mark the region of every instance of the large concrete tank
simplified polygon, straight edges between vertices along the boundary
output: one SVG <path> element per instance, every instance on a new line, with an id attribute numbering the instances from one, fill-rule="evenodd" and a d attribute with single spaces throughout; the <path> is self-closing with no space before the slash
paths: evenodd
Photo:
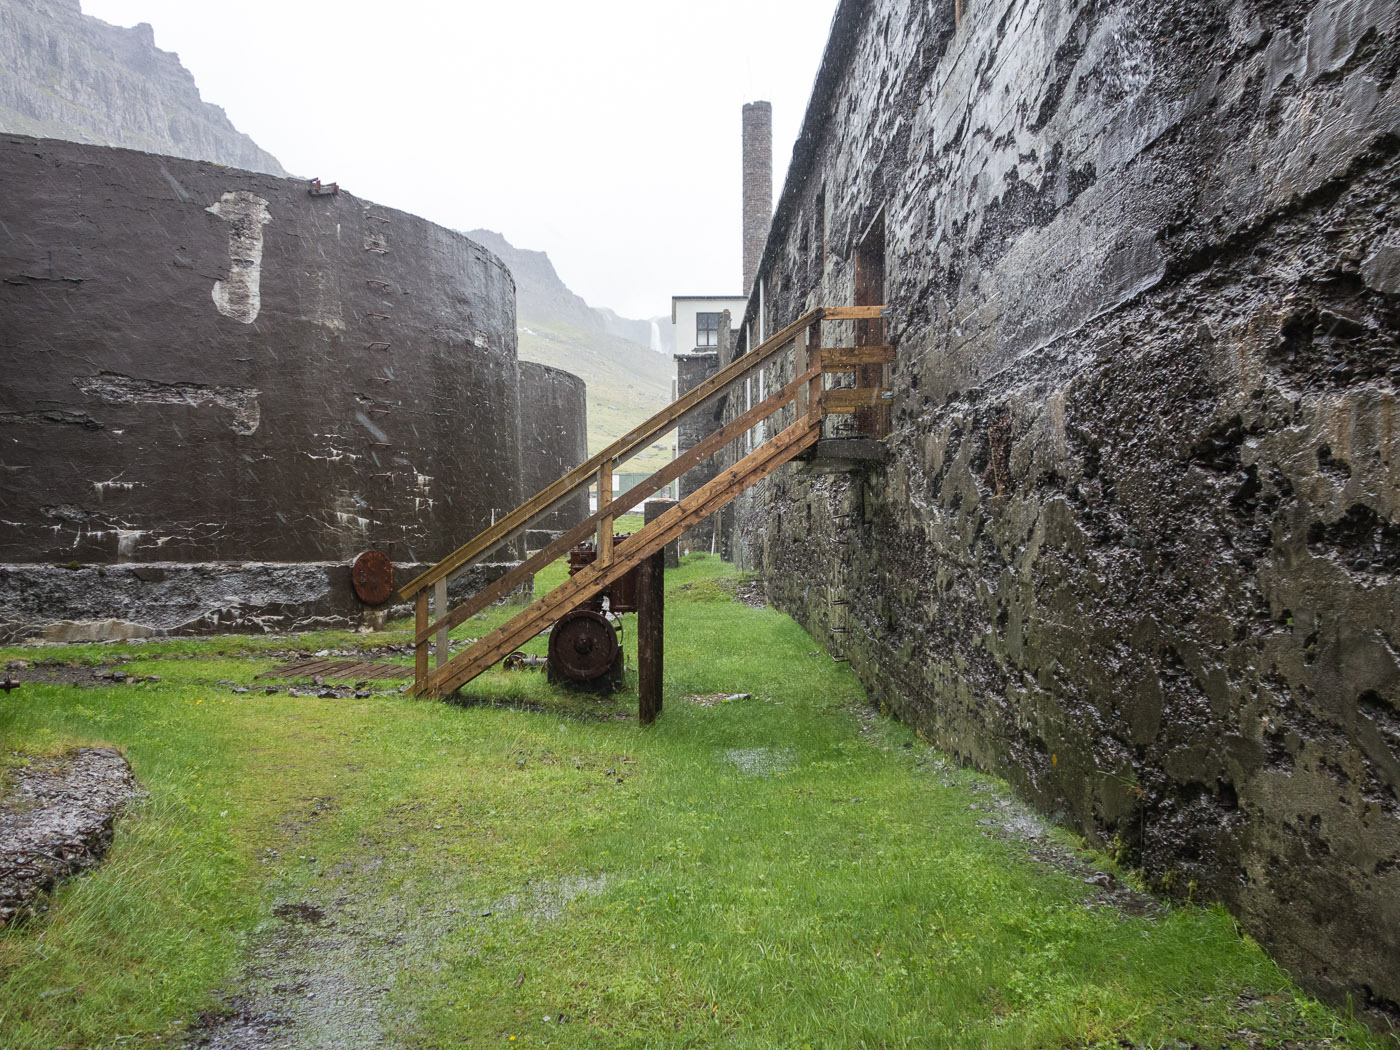
<path id="1" fill-rule="evenodd" d="M 586 387 L 584 381 L 571 373 L 535 362 L 521 361 L 521 381 L 520 454 L 524 489 L 528 498 L 588 459 L 586 416 Z M 526 539 L 531 550 L 543 547 L 554 537 L 580 523 L 590 513 L 586 490 L 560 503 L 533 523 Z"/>
<path id="2" fill-rule="evenodd" d="M 514 283 L 504 264 L 472 240 L 413 216 L 292 180 L 150 154 L 6 135 L 0 143 L 0 370 L 0 639 L 32 634 L 34 624 L 79 619 L 50 637 L 362 622 L 366 609 L 350 592 L 348 564 L 358 552 L 378 547 L 406 573 L 443 555 L 522 500 Z"/>

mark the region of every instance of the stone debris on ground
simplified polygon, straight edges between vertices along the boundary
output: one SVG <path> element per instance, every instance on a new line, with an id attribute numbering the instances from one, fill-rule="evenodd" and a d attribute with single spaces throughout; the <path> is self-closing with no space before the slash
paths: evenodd
<path id="1" fill-rule="evenodd" d="M 10 925 L 45 909 L 45 895 L 61 879 L 97 866 L 103 860 L 113 840 L 116 819 L 124 807 L 142 793 L 125 758 L 114 749 L 85 748 L 54 758 L 33 758 L 9 771 L 7 789 L 0 799 L 0 928 Z"/>

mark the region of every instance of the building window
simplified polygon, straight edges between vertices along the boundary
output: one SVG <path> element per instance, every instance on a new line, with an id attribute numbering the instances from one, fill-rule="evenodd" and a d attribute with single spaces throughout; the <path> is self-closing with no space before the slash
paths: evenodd
<path id="1" fill-rule="evenodd" d="M 696 348 L 709 348 L 718 346 L 718 337 L 721 315 L 717 313 L 698 313 L 696 320 Z"/>

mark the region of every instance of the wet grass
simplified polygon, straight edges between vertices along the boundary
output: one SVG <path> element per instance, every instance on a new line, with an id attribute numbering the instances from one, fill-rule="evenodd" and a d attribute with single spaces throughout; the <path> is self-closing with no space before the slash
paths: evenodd
<path id="1" fill-rule="evenodd" d="M 123 823 L 108 865 L 61 888 L 43 919 L 0 934 L 0 1046 L 18 1048 L 180 1045 L 193 1021 L 231 995 L 277 996 L 278 976 L 247 975 L 275 943 L 302 984 L 315 967 L 336 972 L 310 992 L 374 1002 L 374 1016 L 356 1012 L 350 1045 L 366 1045 L 366 1024 L 411 1047 L 1120 1047 L 1319 1045 L 1389 1046 L 1301 994 L 1220 910 L 1175 907 L 1158 918 L 1130 918 L 1094 904 L 1094 887 L 981 824 L 994 782 L 948 765 L 901 726 L 865 714 L 860 685 L 785 616 L 732 603 L 733 569 L 700 557 L 668 575 L 666 711 L 648 731 L 635 725 L 635 694 L 604 700 L 554 692 L 539 673 L 491 671 L 455 706 L 412 700 L 391 689 L 357 701 L 232 692 L 221 680 L 249 684 L 286 645 L 236 638 L 82 648 L 75 658 L 103 664 L 126 654 L 131 675 L 160 674 L 161 682 L 96 688 L 29 685 L 0 701 L 0 752 L 55 750 L 86 742 L 121 746 L 150 794 Z M 346 1010 L 306 1016 L 277 1045 L 324 1045 L 347 1036 Z M 56 655 L 48 650 L 0 650 L 0 660 Z M 682 696 L 748 695 L 703 707 Z M 330 636 L 313 636 L 294 648 L 337 648 Z M 510 609 L 463 629 L 482 634 Z"/>

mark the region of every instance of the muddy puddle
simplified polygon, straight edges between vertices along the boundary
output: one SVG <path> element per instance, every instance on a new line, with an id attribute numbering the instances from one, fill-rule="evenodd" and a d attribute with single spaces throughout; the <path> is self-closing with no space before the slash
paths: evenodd
<path id="1" fill-rule="evenodd" d="M 338 880 L 329 890 L 306 900 L 280 902 L 272 910 L 272 919 L 257 939 L 249 966 L 229 991 L 222 1009 L 205 1014 L 192 1028 L 183 1046 L 216 1050 L 370 1050 L 403 1046 L 402 1035 L 411 1024 L 392 994 L 406 973 L 418 974 L 440 968 L 437 945 L 481 935 L 492 922 L 517 914 L 542 923 L 558 918 L 572 900 L 603 891 L 607 877 L 582 875 L 527 886 L 494 900 L 464 901 L 436 912 L 424 912 L 383 897 L 371 883 L 387 876 L 388 858 L 372 857 L 357 866 L 340 866 Z"/>

